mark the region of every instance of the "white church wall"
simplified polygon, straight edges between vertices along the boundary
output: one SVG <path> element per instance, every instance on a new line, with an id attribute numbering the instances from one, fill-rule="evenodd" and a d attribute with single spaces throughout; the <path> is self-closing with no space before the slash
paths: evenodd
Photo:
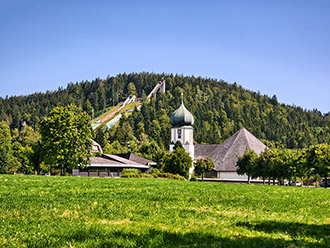
<path id="1" fill-rule="evenodd" d="M 185 144 L 187 142 L 192 145 L 193 143 L 193 129 L 191 128 L 185 128 L 183 134 L 183 144 Z"/>
<path id="2" fill-rule="evenodd" d="M 183 127 L 181 128 L 172 128 L 171 131 L 171 142 L 176 143 L 176 141 L 180 141 L 182 143 L 180 144 L 185 144 L 187 141 L 189 144 L 193 144 L 193 129 L 191 128 Z M 180 135 L 179 136 L 179 131 L 182 134 Z"/>
<path id="3" fill-rule="evenodd" d="M 190 156 L 194 161 L 194 146 L 192 145 L 183 145 L 183 147 L 185 150 Z"/>

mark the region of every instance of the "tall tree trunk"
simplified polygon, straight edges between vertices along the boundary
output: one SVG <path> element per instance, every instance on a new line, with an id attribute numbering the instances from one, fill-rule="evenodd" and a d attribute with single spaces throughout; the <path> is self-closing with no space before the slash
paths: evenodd
<path id="1" fill-rule="evenodd" d="M 250 184 L 250 176 L 248 174 L 248 184 Z"/>

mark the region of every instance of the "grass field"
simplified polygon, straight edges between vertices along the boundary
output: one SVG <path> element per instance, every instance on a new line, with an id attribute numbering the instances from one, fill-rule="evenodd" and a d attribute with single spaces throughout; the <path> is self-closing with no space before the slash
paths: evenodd
<path id="1" fill-rule="evenodd" d="M 0 247 L 171 247 L 330 247 L 330 190 L 323 189 L 276 186 L 223 184 L 219 183 L 185 182 L 160 179 L 124 179 L 60 177 L 0 175 Z"/>

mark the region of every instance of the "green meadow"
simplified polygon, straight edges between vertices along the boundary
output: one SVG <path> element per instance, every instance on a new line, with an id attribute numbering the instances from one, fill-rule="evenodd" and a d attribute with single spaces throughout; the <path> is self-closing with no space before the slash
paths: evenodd
<path id="1" fill-rule="evenodd" d="M 5 175 L 0 175 L 0 247 L 241 247 L 330 247 L 330 189 L 323 189 L 277 186 L 191 182 L 160 179 L 87 178 Z"/>

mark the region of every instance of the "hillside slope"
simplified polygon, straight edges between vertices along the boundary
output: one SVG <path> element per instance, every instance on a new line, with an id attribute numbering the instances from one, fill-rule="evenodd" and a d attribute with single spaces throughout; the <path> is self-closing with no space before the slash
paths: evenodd
<path id="1" fill-rule="evenodd" d="M 169 140 L 169 115 L 180 105 L 180 94 L 184 91 L 184 101 L 186 106 L 195 117 L 194 138 L 197 143 L 218 143 L 222 142 L 233 134 L 243 126 L 260 139 L 278 142 L 290 148 L 303 148 L 315 143 L 329 142 L 330 138 L 329 126 L 330 122 L 329 114 L 323 115 L 317 110 L 304 110 L 300 107 L 279 104 L 275 96 L 271 97 L 247 90 L 236 84 L 229 84 L 223 81 L 206 78 L 187 77 L 179 75 L 172 75 L 141 73 L 124 74 L 126 73 L 104 79 L 96 79 L 91 82 L 71 83 L 64 89 L 60 88 L 55 92 L 37 93 L 26 96 L 11 97 L 6 99 L 0 98 L 0 120 L 4 120 L 13 128 L 19 128 L 23 121 L 36 128 L 41 118 L 49 113 L 52 108 L 58 105 L 65 105 L 73 103 L 81 107 L 90 114 L 94 108 L 95 116 L 101 113 L 107 107 L 116 105 L 130 95 L 134 94 L 141 98 L 145 97 L 163 76 L 166 81 L 166 93 L 157 93 L 157 98 L 144 105 L 139 113 L 135 113 L 127 120 L 137 138 L 144 132 L 150 140 L 154 140 L 162 146 L 167 147 Z M 112 142 L 119 138 L 113 133 L 110 137 Z"/>

